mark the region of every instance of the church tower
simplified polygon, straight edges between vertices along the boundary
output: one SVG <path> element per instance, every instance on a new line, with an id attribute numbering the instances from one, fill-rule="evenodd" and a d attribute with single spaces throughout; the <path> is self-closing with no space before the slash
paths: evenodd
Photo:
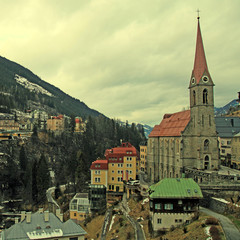
<path id="1" fill-rule="evenodd" d="M 218 169 L 219 162 L 218 158 L 218 146 L 215 122 L 214 117 L 214 97 L 213 90 L 214 84 L 208 69 L 203 43 L 200 26 L 200 20 L 198 16 L 197 36 L 194 65 L 192 73 L 190 80 L 189 88 L 190 96 L 190 113 L 191 119 L 189 124 L 185 131 L 184 135 L 186 135 L 191 138 L 190 143 L 188 143 L 191 147 L 188 149 L 184 149 L 189 152 L 192 148 L 192 154 L 189 155 L 185 152 L 184 156 L 185 160 L 185 165 L 199 169 L 207 169 L 209 170 Z M 194 164 L 192 163 L 190 159 L 194 159 Z"/>

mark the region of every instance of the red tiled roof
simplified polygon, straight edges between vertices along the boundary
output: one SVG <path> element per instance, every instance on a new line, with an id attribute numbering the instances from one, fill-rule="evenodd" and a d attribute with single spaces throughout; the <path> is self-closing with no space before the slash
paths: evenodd
<path id="1" fill-rule="evenodd" d="M 201 34 L 199 18 L 198 21 L 197 36 L 196 45 L 195 58 L 193 72 L 192 70 L 192 75 L 195 77 L 196 81 L 197 85 L 198 84 L 202 77 L 204 73 L 206 73 L 210 76 L 208 69 L 205 55 L 203 43 Z"/>
<path id="2" fill-rule="evenodd" d="M 108 168 L 108 160 L 104 160 L 100 159 L 98 160 L 97 160 L 93 162 L 92 163 L 91 167 L 89 168 L 92 170 L 107 170 Z"/>
<path id="3" fill-rule="evenodd" d="M 155 126 L 149 136 L 150 137 L 170 136 L 181 136 L 181 132 L 184 131 L 185 127 L 186 127 L 190 120 L 190 110 L 186 110 L 186 111 L 179 112 L 172 114 L 165 114 L 163 119 L 159 125 L 155 125 Z"/>
<path id="4" fill-rule="evenodd" d="M 118 159 L 113 161 L 117 162 L 115 161 L 121 162 L 123 161 L 123 157 L 126 156 L 137 156 L 137 152 L 136 148 L 129 143 L 122 143 L 123 144 L 119 147 L 116 147 L 111 149 L 107 149 L 105 152 L 105 156 L 108 161 L 109 159 L 109 163 L 110 162 L 109 158 L 116 158 Z M 121 160 L 119 160 L 119 157 L 121 157 Z"/>

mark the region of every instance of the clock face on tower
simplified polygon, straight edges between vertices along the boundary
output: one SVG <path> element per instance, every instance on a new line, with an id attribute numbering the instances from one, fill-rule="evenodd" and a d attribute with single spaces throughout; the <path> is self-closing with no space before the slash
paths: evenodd
<path id="1" fill-rule="evenodd" d="M 203 82 L 206 83 L 210 80 L 209 79 L 207 75 L 206 77 L 205 74 L 202 78 Z"/>

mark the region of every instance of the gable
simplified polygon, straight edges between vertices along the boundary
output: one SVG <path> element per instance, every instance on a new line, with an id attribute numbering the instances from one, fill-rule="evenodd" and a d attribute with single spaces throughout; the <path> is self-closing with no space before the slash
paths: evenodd
<path id="1" fill-rule="evenodd" d="M 186 110 L 186 111 L 179 112 L 172 114 L 165 114 L 163 119 L 159 125 L 155 125 L 155 126 L 149 136 L 150 137 L 172 136 L 181 136 L 181 134 L 185 129 L 190 120 L 190 110 Z"/>

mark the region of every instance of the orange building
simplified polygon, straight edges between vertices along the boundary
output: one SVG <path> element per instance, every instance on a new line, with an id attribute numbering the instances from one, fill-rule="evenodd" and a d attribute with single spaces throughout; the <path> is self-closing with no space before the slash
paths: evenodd
<path id="1" fill-rule="evenodd" d="M 64 116 L 62 115 L 58 115 L 60 116 L 51 116 L 51 118 L 47 120 L 47 130 L 54 131 L 63 131 L 65 126 L 64 121 Z"/>

